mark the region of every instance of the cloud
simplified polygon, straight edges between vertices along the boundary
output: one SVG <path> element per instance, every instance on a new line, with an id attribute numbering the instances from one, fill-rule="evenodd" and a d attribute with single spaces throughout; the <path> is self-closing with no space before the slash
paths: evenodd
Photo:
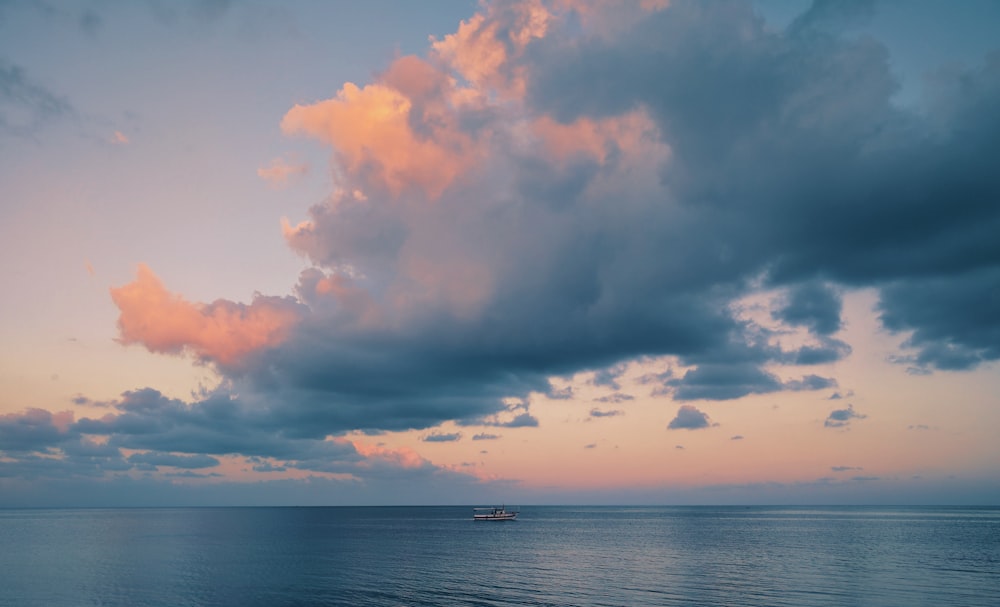
<path id="1" fill-rule="evenodd" d="M 113 411 L 98 418 L 75 418 L 71 411 L 54 414 L 38 409 L 0 416 L 0 479 L 66 479 L 87 477 L 111 480 L 125 473 L 156 473 L 160 479 L 177 474 L 170 470 L 192 471 L 219 466 L 223 456 L 243 457 L 259 473 L 296 471 L 372 483 L 393 480 L 403 482 L 444 475 L 461 484 L 472 478 L 465 474 L 454 474 L 427 461 L 409 448 L 392 449 L 342 437 L 310 436 L 263 409 L 247 403 L 222 390 L 191 404 L 166 397 L 154 389 L 127 392 L 107 406 Z M 431 434 L 426 440 L 458 440 L 460 435 Z"/>
<path id="2" fill-rule="evenodd" d="M 472 440 L 476 441 L 481 440 L 496 440 L 502 437 L 499 435 L 487 433 L 478 433 L 473 436 Z"/>
<path id="3" fill-rule="evenodd" d="M 455 442 L 461 440 L 461 433 L 431 433 L 422 437 L 421 440 L 425 442 Z"/>
<path id="4" fill-rule="evenodd" d="M 529 427 L 537 427 L 539 423 L 536 417 L 527 412 L 524 412 L 507 421 L 503 421 L 491 423 L 491 425 L 510 428 Z"/>
<path id="5" fill-rule="evenodd" d="M 740 435 L 735 435 L 731 437 L 731 440 L 744 440 L 744 436 Z"/>
<path id="6" fill-rule="evenodd" d="M 598 386 L 604 386 L 616 390 L 620 389 L 620 385 L 617 380 L 625 369 L 620 365 L 598 370 L 594 373 L 592 380 L 593 385 Z"/>
<path id="7" fill-rule="evenodd" d="M 49 122 L 63 116 L 72 115 L 75 111 L 66 99 L 53 93 L 30 77 L 24 68 L 10 63 L 0 56 L 0 132 L 16 136 L 29 136 Z"/>
<path id="8" fill-rule="evenodd" d="M 414 188 L 431 198 L 437 198 L 459 175 L 472 166 L 476 158 L 475 140 L 458 128 L 453 115 L 441 112 L 431 105 L 425 106 L 425 115 L 417 117 L 413 100 L 402 91 L 384 84 L 371 84 L 360 88 L 352 83 L 346 83 L 335 98 L 308 105 L 297 105 L 286 114 L 281 123 L 283 133 L 311 136 L 334 146 L 346 170 L 363 181 L 366 188 L 384 188 L 395 197 Z M 419 60 L 404 58 L 397 61 L 397 69 L 404 69 L 401 65 L 420 69 L 422 74 L 443 79 L 444 75 L 437 72 Z M 423 119 L 422 127 L 431 131 L 426 135 L 412 127 L 411 120 Z"/>
<path id="9" fill-rule="evenodd" d="M 213 457 L 201 454 L 185 455 L 157 452 L 144 452 L 142 453 L 134 453 L 127 458 L 128 462 L 134 464 L 145 464 L 151 466 L 164 466 L 189 469 L 196 469 L 214 467 L 220 464 L 219 460 Z"/>
<path id="10" fill-rule="evenodd" d="M 668 429 L 683 429 L 692 430 L 706 428 L 716 424 L 711 423 L 708 416 L 693 406 L 689 405 L 682 405 L 679 409 L 675 417 L 668 425 Z"/>
<path id="11" fill-rule="evenodd" d="M 345 84 L 335 98 L 291 109 L 282 122 L 286 131 L 316 137 L 329 144 L 344 193 L 312 208 L 307 220 L 285 230 L 290 245 L 315 265 L 300 278 L 299 296 L 310 309 L 301 329 L 260 361 L 268 380 L 255 389 L 305 395 L 305 402 L 373 398 L 378 373 L 419 387 L 407 414 L 371 419 L 373 425 L 433 424 L 457 417 L 467 422 L 503 410 L 499 399 L 551 392 L 546 377 L 594 369 L 596 382 L 614 382 L 616 364 L 647 355 L 674 355 L 689 370 L 665 384 L 677 400 L 734 399 L 747 395 L 831 387 L 835 379 L 814 375 L 780 380 L 779 366 L 832 363 L 850 354 L 850 345 L 830 337 L 840 328 L 841 291 L 864 285 L 880 290 L 932 267 L 917 235 L 965 225 L 914 218 L 910 223 L 875 221 L 904 213 L 915 149 L 928 162 L 949 150 L 966 153 L 955 141 L 929 147 L 910 137 L 916 116 L 899 112 L 889 101 L 895 88 L 884 49 L 873 41 L 767 30 L 748 8 L 730 4 L 711 12 L 696 3 L 678 3 L 656 13 L 638 15 L 613 37 L 580 34 L 553 12 L 531 26 L 522 10 L 486 9 L 427 58 L 401 57 L 368 85 Z M 816 341 L 791 352 L 781 351 L 767 332 L 734 316 L 733 304 L 762 284 L 785 292 L 772 318 L 810 330 Z M 385 370 L 353 376 L 358 354 Z M 477 54 L 503 37 L 509 44 L 492 59 Z M 308 405 L 315 419 L 343 417 Z M 653 83 L 686 81 L 683 93 Z M 727 44 L 704 48 L 705 35 Z M 921 201 L 929 213 L 945 202 Z M 610 86 L 593 92 L 595 77 Z M 748 96 L 744 82 L 758 83 Z"/>
<path id="12" fill-rule="evenodd" d="M 682 377 L 665 381 L 665 386 L 673 391 L 674 400 L 727 400 L 740 398 L 752 394 L 764 394 L 785 390 L 792 391 L 815 390 L 836 386 L 835 380 L 814 375 L 807 375 L 798 380 L 781 381 L 778 377 L 752 364 L 738 363 L 734 364 L 703 364 L 694 369 L 687 371 Z"/>
<path id="13" fill-rule="evenodd" d="M 274 158 L 267 167 L 262 167 L 257 169 L 257 176 L 275 186 L 280 186 L 284 185 L 292 178 L 307 174 L 309 168 L 307 164 L 290 164 L 282 158 Z"/>
<path id="14" fill-rule="evenodd" d="M 232 5 L 231 0 L 195 0 L 188 3 L 179 4 L 154 2 L 147 4 L 154 17 L 163 24 L 169 26 L 175 26 L 184 19 L 197 23 L 212 23 L 220 21 L 228 14 Z"/>
<path id="15" fill-rule="evenodd" d="M 252 465 L 252 470 L 256 472 L 283 472 L 287 471 L 287 467 L 273 464 L 272 462 L 255 456 L 248 457 L 246 461 Z"/>
<path id="16" fill-rule="evenodd" d="M 221 372 L 226 389 L 189 404 L 144 389 L 127 393 L 105 418 L 76 420 L 66 435 L 50 422 L 18 418 L 7 427 L 26 446 L 24 466 L 49 467 L 34 446 L 82 445 L 80 434 L 107 436 L 111 447 L 163 453 L 260 456 L 287 459 L 289 468 L 356 473 L 360 462 L 379 458 L 387 474 L 430 466 L 404 454 L 365 450 L 335 440 L 352 431 L 427 430 L 444 422 L 514 428 L 540 425 L 526 406 L 533 394 L 572 395 L 552 388 L 550 378 L 592 372 L 595 384 L 616 388 L 624 362 L 664 356 L 685 369 L 656 379 L 675 401 L 722 400 L 786 391 L 830 389 L 836 379 L 788 372 L 786 366 L 826 364 L 848 356 L 851 345 L 834 338 L 842 325 L 842 293 L 864 287 L 878 293 L 882 327 L 906 335 L 906 364 L 922 369 L 961 370 L 1000 359 L 996 295 L 1000 277 L 1000 179 L 992 163 L 1000 136 L 1000 57 L 941 77 L 920 113 L 893 104 L 897 81 L 887 49 L 874 38 L 840 35 L 836 6 L 824 3 L 783 31 L 763 22 L 748 4 L 675 1 L 661 11 L 639 11 L 639 4 L 595 3 L 582 10 L 533 2 L 486 5 L 452 34 L 433 41 L 425 56 L 400 56 L 368 83 L 328 83 L 335 96 L 289 108 L 280 121 L 284 134 L 313 138 L 329 146 L 337 190 L 284 232 L 288 245 L 310 263 L 290 296 L 196 304 L 170 292 L 142 265 L 135 281 L 111 291 L 119 316 L 120 341 L 163 354 L 188 354 Z M 38 86 L 20 69 L 0 63 L 3 103 L 27 110 L 32 126 L 69 111 L 68 105 Z M 809 331 L 809 345 L 782 351 L 775 333 L 741 317 L 737 305 L 748 296 L 778 291 L 770 319 Z M 708 417 L 685 404 L 670 427 L 706 427 Z M 839 428 L 861 417 L 850 408 L 832 412 L 826 425 Z M 129 462 L 108 456 L 108 467 Z"/>
<path id="17" fill-rule="evenodd" d="M 1000 268 L 995 265 L 962 271 L 958 270 L 945 276 L 936 276 L 898 282 L 885 288 L 879 306 L 880 318 L 885 327 L 894 332 L 910 332 L 905 345 L 918 351 L 917 355 L 902 360 L 922 368 L 946 370 L 964 370 L 973 368 L 984 362 L 1000 359 Z"/>
<path id="18" fill-rule="evenodd" d="M 804 326 L 816 334 L 827 336 L 839 330 L 841 326 L 841 310 L 842 306 L 839 294 L 830 286 L 819 283 L 802 283 L 791 288 L 788 293 L 780 308 L 772 312 L 772 316 L 776 319 L 791 325 Z"/>
<path id="19" fill-rule="evenodd" d="M 830 468 L 834 472 L 857 471 L 864 470 L 860 467 L 844 466 L 834 466 Z"/>
<path id="20" fill-rule="evenodd" d="M 803 346 L 796 351 L 787 359 L 791 364 L 800 365 L 812 365 L 827 364 L 839 361 L 847 356 L 852 352 L 852 348 L 843 341 L 825 337 L 820 337 L 818 345 L 809 345 Z"/>
<path id="21" fill-rule="evenodd" d="M 980 161 L 995 152 L 991 138 L 1000 121 L 985 110 L 1000 97 L 1000 58 L 988 57 L 983 68 L 961 69 L 941 87 L 961 90 L 952 106 L 932 108 L 931 115 L 912 115 L 894 106 L 890 99 L 896 87 L 885 48 L 871 38 L 841 37 L 813 25 L 830 22 L 836 10 L 818 8 L 785 33 L 770 33 L 754 23 L 749 6 L 732 4 L 710 15 L 696 3 L 679 2 L 641 22 L 618 44 L 603 41 L 575 46 L 542 63 L 532 100 L 566 122 L 645 103 L 672 144 L 673 161 L 663 172 L 679 199 L 698 202 L 715 225 L 697 233 L 724 235 L 731 269 L 758 267 L 773 285 L 816 285 L 817 279 L 850 287 L 871 286 L 881 290 L 886 325 L 916 330 L 921 363 L 941 368 L 968 368 L 997 357 L 988 339 L 1000 323 L 994 314 L 917 317 L 918 311 L 976 309 L 996 280 L 997 244 L 986 235 L 997 232 L 1000 213 L 992 203 L 1000 184 Z M 833 328 L 829 305 L 807 321 L 822 332 Z M 784 310 L 795 318 L 809 298 L 803 296 Z M 728 42 L 699 49 L 695 42 L 707 37 Z M 682 92 L 668 84 L 687 82 Z M 935 123 L 943 120 L 950 126 L 941 131 Z M 587 83 L 605 83 L 598 92 Z M 639 82 L 664 84 L 639 88 Z M 755 83 L 749 95 L 743 83 Z"/>
<path id="22" fill-rule="evenodd" d="M 616 403 L 626 402 L 634 400 L 634 396 L 624 393 L 615 393 L 613 394 L 592 399 L 596 402 L 607 403 Z"/>
<path id="23" fill-rule="evenodd" d="M 504 97 L 520 98 L 524 93 L 526 64 L 516 60 L 524 57 L 525 52 L 531 42 L 545 36 L 552 14 L 539 2 L 519 2 L 515 3 L 494 3 L 486 6 L 484 11 L 461 23 L 456 33 L 444 36 L 441 40 L 431 39 L 434 57 L 449 66 L 477 91 L 499 94 Z"/>
<path id="24" fill-rule="evenodd" d="M 870 19 L 876 11 L 875 0 L 816 0 L 810 6 L 808 10 L 796 18 L 789 28 L 792 34 L 802 35 L 813 33 L 818 30 L 830 32 L 837 32 L 849 26 L 862 23 Z"/>
<path id="25" fill-rule="evenodd" d="M 118 322 L 120 341 L 124 344 L 140 343 L 152 352 L 176 354 L 189 350 L 202 360 L 218 362 L 222 366 L 237 366 L 243 357 L 258 350 L 278 343 L 286 337 L 290 328 L 298 319 L 300 311 L 298 304 L 288 298 L 256 296 L 252 304 L 247 305 L 221 300 L 206 305 L 191 303 L 167 291 L 159 280 L 147 266 L 139 265 L 135 282 L 111 290 L 112 299 L 121 312 Z"/>
<path id="26" fill-rule="evenodd" d="M 592 408 L 590 412 L 590 417 L 612 417 L 624 415 L 624 411 L 620 410 L 601 410 L 596 408 Z"/>
<path id="27" fill-rule="evenodd" d="M 574 392 L 572 386 L 566 386 L 566 387 L 559 389 L 552 387 L 545 393 L 550 399 L 557 400 L 569 400 L 574 398 Z"/>
<path id="28" fill-rule="evenodd" d="M 0 445 L 6 451 L 20 452 L 45 450 L 46 448 L 76 437 L 68 433 L 68 425 L 73 422 L 74 414 L 70 410 L 54 414 L 47 410 L 32 408 L 21 414 L 8 414 L 0 415 Z"/>
<path id="29" fill-rule="evenodd" d="M 848 408 L 844 409 L 833 410 L 825 421 L 823 426 L 834 428 L 846 427 L 850 424 L 852 420 L 859 419 L 864 419 L 868 416 L 855 412 L 852 405 L 848 405 Z"/>
<path id="30" fill-rule="evenodd" d="M 784 389 L 791 391 L 815 391 L 838 386 L 835 379 L 810 374 L 805 376 L 798 380 L 791 380 L 783 383 Z"/>

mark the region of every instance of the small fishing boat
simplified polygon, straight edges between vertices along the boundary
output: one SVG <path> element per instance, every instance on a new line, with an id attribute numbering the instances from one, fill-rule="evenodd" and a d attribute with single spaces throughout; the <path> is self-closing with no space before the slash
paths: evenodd
<path id="1" fill-rule="evenodd" d="M 507 510 L 505 506 L 495 507 L 486 507 L 474 508 L 474 520 L 479 521 L 511 521 L 516 520 L 518 511 Z"/>

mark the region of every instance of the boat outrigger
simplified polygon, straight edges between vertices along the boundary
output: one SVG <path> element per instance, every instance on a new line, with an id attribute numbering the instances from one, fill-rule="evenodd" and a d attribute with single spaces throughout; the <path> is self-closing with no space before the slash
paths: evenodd
<path id="1" fill-rule="evenodd" d="M 511 521 L 515 520 L 519 511 L 507 510 L 505 506 L 493 507 L 474 508 L 474 520 L 479 521 Z"/>

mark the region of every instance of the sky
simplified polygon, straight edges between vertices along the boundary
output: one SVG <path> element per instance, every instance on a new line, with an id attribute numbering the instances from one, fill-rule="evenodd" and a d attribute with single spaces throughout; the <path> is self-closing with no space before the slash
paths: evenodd
<path id="1" fill-rule="evenodd" d="M 1000 4 L 993 2 L 558 0 L 394 2 L 6 1 L 0 11 L 0 507 L 232 505 L 533 504 L 1000 504 Z"/>

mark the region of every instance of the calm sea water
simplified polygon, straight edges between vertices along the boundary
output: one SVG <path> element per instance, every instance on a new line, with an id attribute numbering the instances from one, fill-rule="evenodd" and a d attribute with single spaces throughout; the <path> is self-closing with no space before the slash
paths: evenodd
<path id="1" fill-rule="evenodd" d="M 21 607 L 96 606 L 214 606 L 253 607 L 327 605 L 372 606 L 798 606 L 1000 606 L 1000 509 L 904 508 L 525 507 L 516 523 L 472 522 L 470 507 L 371 508 L 257 508 L 0 510 L 0 605 Z"/>

